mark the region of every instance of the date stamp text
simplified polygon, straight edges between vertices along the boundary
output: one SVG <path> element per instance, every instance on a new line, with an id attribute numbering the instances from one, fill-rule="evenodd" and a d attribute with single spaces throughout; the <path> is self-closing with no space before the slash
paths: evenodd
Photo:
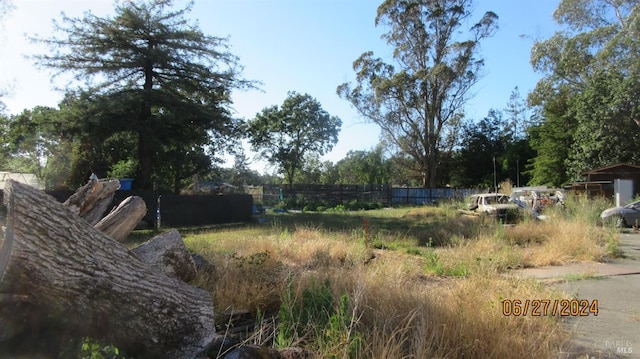
<path id="1" fill-rule="evenodd" d="M 581 316 L 598 315 L 598 300 L 594 299 L 590 301 L 585 299 L 580 300 L 576 299 L 506 299 L 502 301 L 502 310 L 504 316 L 557 316 Z"/>

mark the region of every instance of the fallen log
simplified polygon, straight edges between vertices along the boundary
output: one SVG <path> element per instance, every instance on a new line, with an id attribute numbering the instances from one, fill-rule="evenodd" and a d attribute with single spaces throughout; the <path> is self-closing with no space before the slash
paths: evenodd
<path id="1" fill-rule="evenodd" d="M 146 205 L 143 199 L 137 196 L 130 196 L 124 200 L 106 216 L 99 221 L 94 227 L 118 242 L 123 242 L 147 213 Z"/>
<path id="2" fill-rule="evenodd" d="M 192 256 L 186 247 L 181 236 L 177 230 L 174 229 L 154 237 L 148 241 L 143 243 L 131 251 L 141 260 L 149 265 L 158 269 L 165 274 L 173 278 L 188 282 L 194 279 L 196 275 L 196 265 Z"/>
<path id="3" fill-rule="evenodd" d="M 0 353 L 20 354 L 21 348 L 45 343 L 64 334 L 74 338 L 89 337 L 114 346 L 136 358 L 204 358 L 207 347 L 214 337 L 213 305 L 210 294 L 204 290 L 167 276 L 144 263 L 125 247 L 89 225 L 66 207 L 37 189 L 10 180 L 6 184 L 4 197 L 7 208 L 7 225 L 5 239 L 0 250 Z M 51 356 L 57 356 L 55 352 L 47 352 Z"/>
<path id="4" fill-rule="evenodd" d="M 88 183 L 81 187 L 63 203 L 73 212 L 83 218 L 93 226 L 102 219 L 105 212 L 112 205 L 114 194 L 119 188 L 120 184 L 118 180 L 100 181 L 96 179 L 91 179 Z"/>

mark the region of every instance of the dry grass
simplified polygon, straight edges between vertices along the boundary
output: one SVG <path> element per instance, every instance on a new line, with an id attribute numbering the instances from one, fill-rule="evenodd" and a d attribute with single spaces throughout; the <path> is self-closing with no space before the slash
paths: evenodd
<path id="1" fill-rule="evenodd" d="M 558 220 L 551 220 L 548 222 L 528 226 L 531 233 L 537 234 L 539 238 L 543 239 L 541 245 L 529 245 L 524 248 L 523 265 L 528 266 L 563 265 L 570 262 L 589 261 L 601 261 L 607 254 L 607 250 L 606 243 L 611 233 L 609 230 L 587 225 L 583 223 Z M 519 230 L 527 231 L 527 227 Z"/>
<path id="2" fill-rule="evenodd" d="M 457 276 L 466 276 L 479 273 L 488 274 L 502 273 L 511 269 L 541 266 L 560 265 L 572 262 L 591 261 L 601 261 L 610 254 L 610 248 L 617 237 L 610 229 L 597 227 L 592 224 L 567 220 L 560 217 L 556 217 L 545 221 L 529 221 L 513 226 L 489 226 L 474 238 L 452 245 L 434 250 L 434 254 L 437 258 L 438 267 L 430 266 L 431 271 L 437 274 L 447 274 Z"/>
<path id="3" fill-rule="evenodd" d="M 513 268 L 564 263 L 571 261 L 600 260 L 606 255 L 611 232 L 580 221 L 568 220 L 561 216 L 548 222 L 525 222 L 514 227 L 480 224 L 457 215 L 449 208 L 425 208 L 376 211 L 338 214 L 296 217 L 287 215 L 272 217 L 272 225 L 267 225 L 206 232 L 188 235 L 185 240 L 190 249 L 208 258 L 217 268 L 215 274 L 198 277 L 198 284 L 211 291 L 218 311 L 245 309 L 264 318 L 277 318 L 284 304 L 292 311 L 302 305 L 305 294 L 313 293 L 319 283 L 328 283 L 335 303 L 345 295 L 348 299 L 348 321 L 299 334 L 292 342 L 312 349 L 319 357 L 388 358 L 492 358 L 515 357 L 527 358 L 552 357 L 566 347 L 568 336 L 555 317 L 503 316 L 501 302 L 505 299 L 561 298 L 561 294 L 553 292 L 532 280 L 517 279 L 502 275 Z M 266 320 L 252 341 L 264 345 L 277 345 L 278 326 Z M 369 228 L 363 229 L 363 218 L 371 221 Z M 315 315 L 333 315 L 324 309 Z"/>
<path id="4" fill-rule="evenodd" d="M 358 304 L 358 328 L 368 340 L 361 357 L 372 358 L 461 358 L 503 358 L 510 357 L 529 358 L 550 357 L 565 344 L 568 337 L 555 318 L 505 317 L 502 312 L 502 299 L 558 297 L 531 281 L 485 276 L 479 276 L 463 279 L 424 277 L 420 280 L 399 276 L 395 268 L 367 269 L 350 275 L 335 273 L 331 280 L 347 291 L 350 282 L 352 296 Z M 354 289 L 352 283 L 359 283 Z"/>

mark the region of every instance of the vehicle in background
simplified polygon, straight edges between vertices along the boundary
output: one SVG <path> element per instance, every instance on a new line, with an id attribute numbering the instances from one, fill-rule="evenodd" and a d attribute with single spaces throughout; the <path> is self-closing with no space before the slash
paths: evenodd
<path id="1" fill-rule="evenodd" d="M 621 207 L 615 207 L 609 208 L 603 211 L 600 216 L 602 223 L 609 223 L 613 224 L 618 228 L 623 228 L 632 226 L 637 228 L 640 223 L 640 200 L 638 200 Z"/>
<path id="2" fill-rule="evenodd" d="M 516 222 L 520 215 L 520 207 L 516 204 L 511 202 L 508 195 L 501 193 L 482 193 L 472 195 L 466 199 L 466 208 L 460 212 L 464 214 L 468 214 L 492 217 L 505 223 L 512 223 Z"/>
<path id="3" fill-rule="evenodd" d="M 519 203 L 521 206 L 526 205 L 532 212 L 535 217 L 539 217 L 546 209 L 555 206 L 560 206 L 564 207 L 565 197 L 565 191 L 562 189 L 552 188 L 548 188 L 545 186 L 540 186 L 538 187 L 519 187 L 513 188 L 510 197 L 513 201 Z"/>

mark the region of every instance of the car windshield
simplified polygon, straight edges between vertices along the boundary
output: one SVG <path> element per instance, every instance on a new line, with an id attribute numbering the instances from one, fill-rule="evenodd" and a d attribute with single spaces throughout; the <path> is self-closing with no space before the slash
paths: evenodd
<path id="1" fill-rule="evenodd" d="M 624 208 L 635 209 L 640 209 L 640 201 L 636 201 L 631 203 L 630 203 L 624 206 Z"/>

